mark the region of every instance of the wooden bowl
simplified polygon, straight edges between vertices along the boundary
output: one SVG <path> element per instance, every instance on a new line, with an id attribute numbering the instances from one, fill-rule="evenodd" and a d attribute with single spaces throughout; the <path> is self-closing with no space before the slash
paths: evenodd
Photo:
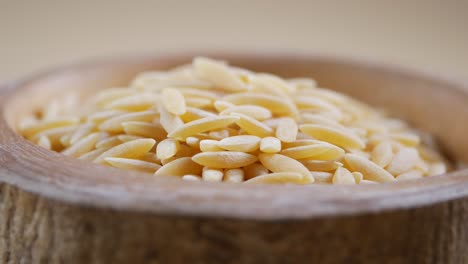
<path id="1" fill-rule="evenodd" d="M 2 89 L 0 99 L 0 195 L 0 260 L 11 263 L 310 263 L 468 263 L 468 169 L 460 169 L 441 176 L 389 184 L 346 186 L 275 186 L 189 182 L 172 179 L 156 179 L 145 174 L 109 168 L 73 159 L 38 147 L 17 135 L 13 128 L 18 119 L 42 105 L 55 96 L 75 90 L 85 93 L 112 86 L 126 84 L 136 73 L 151 69 L 163 69 L 189 62 L 193 54 L 150 57 L 146 56 L 108 60 L 71 66 L 35 76 Z M 417 127 L 433 133 L 444 147 L 449 158 L 461 162 L 468 162 L 468 92 L 459 85 L 408 71 L 364 62 L 326 57 L 260 54 L 210 55 L 228 61 L 232 64 L 259 71 L 271 72 L 285 77 L 308 76 L 315 78 L 322 85 L 351 95 L 370 104 L 388 109 L 393 115 L 407 120 Z"/>

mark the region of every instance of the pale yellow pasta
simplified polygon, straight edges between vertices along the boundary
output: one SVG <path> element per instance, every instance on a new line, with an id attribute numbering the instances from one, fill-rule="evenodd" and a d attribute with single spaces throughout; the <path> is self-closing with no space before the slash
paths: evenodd
<path id="1" fill-rule="evenodd" d="M 201 181 L 201 178 L 199 176 L 195 175 L 188 174 L 183 176 L 182 175 L 182 180 L 191 181 Z"/>
<path id="2" fill-rule="evenodd" d="M 164 107 L 160 107 L 160 117 L 159 121 L 161 125 L 167 133 L 170 133 L 175 130 L 183 126 L 185 124 L 184 123 L 180 116 L 171 113 L 167 111 Z"/>
<path id="3" fill-rule="evenodd" d="M 70 118 L 65 118 L 49 120 L 44 121 L 44 122 L 33 124 L 29 126 L 24 127 L 21 132 L 25 137 L 29 138 L 42 132 L 53 129 L 62 127 L 66 127 L 72 125 L 78 124 L 79 120 L 80 119 L 72 117 Z"/>
<path id="4" fill-rule="evenodd" d="M 219 141 L 218 146 L 226 150 L 245 152 L 251 152 L 255 151 L 259 149 L 260 145 L 261 138 L 256 136 L 250 135 L 241 135 L 237 136 L 234 136 L 225 138 Z"/>
<path id="5" fill-rule="evenodd" d="M 87 121 L 95 124 L 98 125 L 107 120 L 116 116 L 126 113 L 125 111 L 115 110 L 104 110 L 106 111 L 102 111 L 91 114 L 87 117 Z"/>
<path id="6" fill-rule="evenodd" d="M 124 134 L 125 135 L 118 135 L 117 137 L 120 141 L 125 142 L 126 142 L 138 139 L 142 139 L 144 137 L 132 135 L 128 135 Z"/>
<path id="7" fill-rule="evenodd" d="M 106 105 L 107 110 L 108 109 L 122 110 L 129 111 L 142 111 L 147 110 L 157 104 L 160 96 L 150 93 L 144 93 L 142 94 L 137 94 L 126 97 L 120 98 Z"/>
<path id="8" fill-rule="evenodd" d="M 363 180 L 363 176 L 364 177 L 362 173 L 358 172 L 352 172 L 353 177 L 354 177 L 356 185 L 357 184 L 361 184 L 359 183 Z"/>
<path id="9" fill-rule="evenodd" d="M 247 180 L 246 183 L 258 183 L 279 184 L 289 183 L 298 184 L 305 184 L 313 182 L 313 180 L 309 182 L 308 179 L 310 179 L 301 174 L 296 172 L 275 172 L 277 173 L 272 173 L 261 175 L 251 179 Z"/>
<path id="10" fill-rule="evenodd" d="M 26 128 L 28 127 L 32 127 L 41 122 L 36 115 L 28 115 L 17 121 L 17 126 L 16 124 L 17 129 L 21 132 Z M 25 136 L 24 133 L 23 136 Z"/>
<path id="11" fill-rule="evenodd" d="M 186 104 L 185 99 L 182 93 L 178 90 L 174 88 L 166 88 L 162 90 L 161 94 L 161 98 L 162 104 L 167 111 L 175 115 L 181 115 L 185 113 L 186 111 Z"/>
<path id="12" fill-rule="evenodd" d="M 218 146 L 218 142 L 217 140 L 203 139 L 205 140 L 201 140 L 199 144 L 200 150 L 203 152 L 218 151 L 222 151 L 223 149 Z"/>
<path id="13" fill-rule="evenodd" d="M 359 120 L 356 124 L 357 127 L 363 129 L 369 134 L 384 134 L 388 132 L 388 128 L 378 120 L 366 120 L 362 119 L 364 120 Z"/>
<path id="14" fill-rule="evenodd" d="M 211 99 L 205 98 L 198 98 L 195 97 L 191 98 L 187 98 L 186 101 L 186 105 L 190 107 L 201 108 L 211 108 L 213 104 L 213 102 Z"/>
<path id="15" fill-rule="evenodd" d="M 99 125 L 99 129 L 102 131 L 112 132 L 115 133 L 119 133 L 123 132 L 123 128 L 122 124 L 125 122 L 130 122 L 130 121 L 134 122 L 138 121 L 143 122 L 150 122 L 155 118 L 159 116 L 157 112 L 149 110 L 150 111 L 145 111 L 125 114 L 116 116 L 107 120 Z"/>
<path id="16" fill-rule="evenodd" d="M 217 140 L 221 140 L 223 139 L 231 136 L 231 132 L 227 129 L 222 129 L 220 130 L 215 130 L 208 133 L 208 135 L 212 138 Z"/>
<path id="17" fill-rule="evenodd" d="M 364 158 L 354 154 L 345 154 L 345 160 L 348 165 L 353 172 L 356 171 L 362 173 L 365 180 L 370 180 L 378 182 L 390 182 L 396 179 L 388 172 L 374 163 Z"/>
<path id="18" fill-rule="evenodd" d="M 224 176 L 224 181 L 234 183 L 240 183 L 244 181 L 244 174 L 245 174 L 243 169 L 229 169 L 225 171 Z"/>
<path id="19" fill-rule="evenodd" d="M 132 81 L 131 87 L 136 89 L 136 90 L 157 92 L 164 88 L 169 87 L 184 87 L 188 86 L 203 89 L 207 89 L 211 88 L 211 84 L 207 82 L 199 80 L 194 74 L 193 70 L 183 67 L 181 68 L 177 68 L 167 72 L 159 72 L 155 71 L 145 72 L 140 74 L 136 76 L 135 80 Z"/>
<path id="20" fill-rule="evenodd" d="M 346 114 L 342 112 L 338 111 L 333 111 L 317 110 L 310 109 L 308 110 L 304 110 L 300 111 L 304 114 L 308 114 L 306 113 L 313 114 L 317 114 L 323 117 L 335 122 L 339 124 L 349 124 L 353 122 L 356 122 L 358 120 L 353 120 L 353 118 L 350 114 Z M 336 126 L 340 126 L 335 124 L 334 124 Z"/>
<path id="21" fill-rule="evenodd" d="M 191 157 L 196 154 L 200 152 L 201 151 L 197 148 L 193 148 L 191 147 L 187 144 L 181 143 L 179 147 L 179 149 L 177 153 L 176 154 L 177 157 Z"/>
<path id="22" fill-rule="evenodd" d="M 225 127 L 239 120 L 240 117 L 229 116 L 218 117 L 208 117 L 197 120 L 187 123 L 171 132 L 167 136 L 178 139 L 184 139 L 190 136 L 196 135 L 198 133 L 205 132 L 207 131 Z"/>
<path id="23" fill-rule="evenodd" d="M 410 148 L 405 148 L 407 147 L 400 149 L 394 156 L 392 160 L 388 166 L 386 167 L 387 171 L 394 175 L 398 175 L 402 173 L 406 172 L 415 167 L 417 163 L 420 158 L 418 153 L 416 149 Z"/>
<path id="24" fill-rule="evenodd" d="M 163 139 L 167 137 L 167 133 L 161 125 L 157 123 L 150 123 L 135 121 L 130 121 L 128 122 L 123 122 L 122 125 L 124 129 L 125 133 L 129 134 L 127 135 L 131 135 L 138 136 L 148 138 L 152 138 L 158 141 Z"/>
<path id="25" fill-rule="evenodd" d="M 295 102 L 298 109 L 307 111 L 308 110 L 317 110 L 336 113 L 339 115 L 340 112 L 339 109 L 332 104 L 326 101 L 316 97 L 299 95 L 294 97 L 294 102 Z"/>
<path id="26" fill-rule="evenodd" d="M 361 180 L 360 184 L 376 184 L 379 182 L 368 180 Z"/>
<path id="27" fill-rule="evenodd" d="M 280 122 L 283 118 L 272 118 L 262 121 L 262 123 L 272 128 L 273 129 L 277 129 L 278 126 Z"/>
<path id="28" fill-rule="evenodd" d="M 310 171 L 318 171 L 327 172 L 336 170 L 339 167 L 343 166 L 343 164 L 339 162 L 332 160 L 326 161 L 310 159 L 305 159 L 303 160 L 298 160 Z"/>
<path id="29" fill-rule="evenodd" d="M 392 160 L 393 156 L 393 152 L 391 143 L 387 141 L 384 141 L 380 143 L 372 150 L 371 155 L 371 160 L 375 163 L 381 167 L 386 167 Z"/>
<path id="30" fill-rule="evenodd" d="M 433 175 L 435 174 L 429 173 L 429 167 L 430 167 L 428 163 L 422 159 L 419 159 L 414 168 L 414 169 L 419 171 L 423 173 L 424 176 L 428 176 L 428 174 Z M 445 170 L 445 165 L 444 168 L 444 173 L 446 169 Z"/>
<path id="31" fill-rule="evenodd" d="M 45 120 L 49 120 L 57 118 L 59 115 L 62 107 L 58 101 L 53 101 L 49 103 L 42 112 L 42 118 Z"/>
<path id="32" fill-rule="evenodd" d="M 317 171 L 310 171 L 311 175 L 314 177 L 315 181 L 315 183 L 320 184 L 330 184 L 334 183 L 332 181 L 334 174 L 329 172 Z"/>
<path id="33" fill-rule="evenodd" d="M 110 148 L 121 144 L 122 143 L 124 142 L 119 139 L 119 136 L 110 136 L 112 137 L 108 137 L 102 138 L 95 144 L 96 148 Z"/>
<path id="34" fill-rule="evenodd" d="M 103 153 L 110 149 L 111 148 L 96 148 L 98 149 L 94 149 L 94 150 L 84 154 L 79 157 L 80 160 L 91 161 L 93 161 L 99 156 Z"/>
<path id="35" fill-rule="evenodd" d="M 193 88 L 184 87 L 180 87 L 180 89 L 178 89 L 180 92 L 184 97 L 185 98 L 201 98 L 208 99 L 212 101 L 218 100 L 219 96 L 217 93 L 205 90 Z"/>
<path id="36" fill-rule="evenodd" d="M 208 133 L 204 132 L 206 133 L 198 133 L 192 137 L 196 137 L 201 140 L 206 139 L 213 139 L 213 137 Z M 213 130 L 216 131 L 218 130 Z"/>
<path id="37" fill-rule="evenodd" d="M 350 98 L 343 94 L 341 94 L 335 91 L 323 88 L 316 88 L 314 89 L 301 89 L 298 93 L 298 95 L 304 95 L 316 97 L 326 100 L 326 101 L 338 106 L 342 106 L 346 104 L 347 103 L 355 103 L 350 101 Z"/>
<path id="38" fill-rule="evenodd" d="M 357 136 L 351 131 L 334 127 L 322 125 L 316 125 L 309 124 L 305 125 L 301 125 L 300 130 L 306 134 L 315 138 L 316 139 L 331 143 L 338 146 L 345 148 L 352 148 L 361 149 L 365 147 L 365 143 Z"/>
<path id="39" fill-rule="evenodd" d="M 316 88 L 317 86 L 317 82 L 314 80 L 310 78 L 292 78 L 287 80 L 294 88 L 295 86 L 297 90 L 300 90 L 307 89 L 307 90 Z"/>
<path id="40" fill-rule="evenodd" d="M 336 120 L 328 118 L 322 115 L 323 114 L 311 113 L 306 112 L 301 114 L 301 121 L 305 124 L 316 124 L 329 126 L 336 127 L 341 127 L 341 126 Z"/>
<path id="41" fill-rule="evenodd" d="M 221 112 L 231 107 L 235 106 L 235 104 L 226 101 L 220 100 L 218 100 L 214 102 L 214 106 L 216 110 L 216 111 Z"/>
<path id="42" fill-rule="evenodd" d="M 249 116 L 238 113 L 231 113 L 231 116 L 237 117 L 239 119 L 235 122 L 238 126 L 249 134 L 261 137 L 265 137 L 273 135 L 273 129 L 265 125 L 261 122 Z"/>
<path id="43" fill-rule="evenodd" d="M 245 180 L 250 179 L 260 175 L 268 174 L 269 172 L 269 170 L 259 163 L 252 163 L 252 164 L 245 166 L 243 169 L 245 173 Z"/>
<path id="44" fill-rule="evenodd" d="M 228 91 L 238 92 L 247 90 L 247 86 L 231 71 L 229 69 L 224 63 L 204 58 L 194 58 L 194 69 L 195 73 L 200 79 L 211 83 L 215 86 Z"/>
<path id="45" fill-rule="evenodd" d="M 162 141 L 157 145 L 156 150 L 156 155 L 158 159 L 163 160 L 170 158 L 175 156 L 180 148 L 180 142 L 171 138 L 167 138 Z"/>
<path id="46" fill-rule="evenodd" d="M 168 163 L 163 166 L 157 171 L 156 170 L 155 176 L 178 176 L 182 177 L 182 176 L 190 174 L 197 175 L 201 175 L 202 173 L 203 166 L 200 165 L 196 163 L 189 157 L 184 157 L 172 161 L 172 162 Z"/>
<path id="47" fill-rule="evenodd" d="M 268 109 L 274 114 L 281 115 L 292 116 L 296 116 L 298 111 L 294 103 L 287 99 L 272 95 L 266 94 L 239 93 L 225 96 L 222 100 L 238 105 L 248 104 L 251 105 L 258 105 Z"/>
<path id="48" fill-rule="evenodd" d="M 136 159 L 119 158 L 111 157 L 107 157 L 109 158 L 105 158 L 105 162 L 109 163 L 112 166 L 118 168 L 124 169 L 128 169 L 140 171 L 151 173 L 153 173 L 158 170 L 161 166 L 157 164 Z"/>
<path id="49" fill-rule="evenodd" d="M 79 157 L 93 150 L 96 144 L 100 138 L 101 136 L 99 132 L 95 133 L 93 133 L 87 136 L 86 136 L 75 143 L 68 148 L 61 152 L 62 154 L 73 157 Z"/>
<path id="50" fill-rule="evenodd" d="M 356 183 L 355 178 L 351 172 L 345 168 L 341 167 L 339 167 L 335 172 L 332 179 L 332 183 L 335 184 L 346 184 L 344 185 L 350 184 L 354 184 Z"/>
<path id="51" fill-rule="evenodd" d="M 296 141 L 292 142 L 283 142 L 282 144 L 284 149 L 296 147 L 302 146 L 313 145 L 324 143 L 325 142 L 313 139 L 297 139 Z"/>
<path id="52" fill-rule="evenodd" d="M 177 160 L 179 158 L 174 156 L 169 158 L 161 160 L 160 161 L 163 166 L 167 164 L 172 162 L 173 161 Z"/>
<path id="53" fill-rule="evenodd" d="M 296 121 L 291 118 L 281 118 L 276 129 L 276 137 L 283 142 L 293 142 L 297 139 L 298 126 L 296 122 Z"/>
<path id="54" fill-rule="evenodd" d="M 420 142 L 420 138 L 419 136 L 408 132 L 403 132 L 405 133 L 396 133 L 390 134 L 390 137 L 395 140 L 409 147 L 413 147 L 417 146 Z"/>
<path id="55" fill-rule="evenodd" d="M 206 167 L 204 167 L 202 173 L 202 178 L 204 181 L 215 182 L 221 182 L 223 179 L 224 173 L 222 169 L 218 169 Z"/>
<path id="56" fill-rule="evenodd" d="M 227 131 L 229 137 L 234 136 L 240 135 L 246 133 L 241 129 L 234 128 L 232 127 L 236 125 L 231 125 L 231 127 L 228 127 L 224 129 L 221 130 L 226 131 Z M 215 132 L 217 131 L 213 131 L 211 132 Z M 218 131 L 220 131 L 219 129 Z"/>
<path id="57" fill-rule="evenodd" d="M 217 152 L 204 152 L 197 154 L 192 157 L 193 161 L 201 165 L 214 168 L 225 168 L 227 169 L 244 167 L 257 161 L 259 159 L 254 155 L 242 152 L 226 151 L 219 151 Z"/>
<path id="58" fill-rule="evenodd" d="M 130 89 L 124 88 L 110 88 L 97 93 L 92 99 L 93 103 L 97 105 L 97 106 L 104 107 L 106 106 L 110 103 L 121 98 L 130 96 L 135 94 L 137 92 L 135 91 Z"/>
<path id="59" fill-rule="evenodd" d="M 371 153 L 366 152 L 366 151 L 355 149 L 349 149 L 348 152 L 364 158 L 368 160 L 372 159 L 371 158 Z"/>
<path id="60" fill-rule="evenodd" d="M 400 181 L 403 180 L 409 180 L 422 178 L 423 176 L 422 172 L 417 170 L 411 170 L 406 172 L 405 172 L 396 176 L 396 180 Z"/>
<path id="61" fill-rule="evenodd" d="M 259 73 L 229 65 L 225 62 L 199 57 L 188 64 L 165 71 L 151 71 L 138 74 L 128 86 L 104 89 L 89 97 L 72 93 L 52 99 L 49 104 L 18 121 L 16 128 L 25 138 L 44 148 L 83 160 L 113 167 L 152 173 L 156 176 L 175 176 L 187 181 L 228 182 L 232 183 L 313 184 L 340 184 L 347 185 L 380 183 L 422 178 L 445 173 L 451 166 L 440 153 L 436 142 L 426 133 L 413 129 L 405 121 L 387 117 L 383 111 L 375 109 L 346 95 L 318 86 L 315 80 L 308 78 L 285 79 L 270 73 Z"/>
<path id="62" fill-rule="evenodd" d="M 161 160 L 157 158 L 155 153 L 153 152 L 149 152 L 145 154 L 141 159 L 141 160 L 154 163 L 160 165 L 161 165 Z"/>
<path id="63" fill-rule="evenodd" d="M 105 162 L 105 158 L 110 157 L 128 158 L 137 159 L 143 156 L 155 145 L 156 141 L 153 139 L 139 139 L 123 143 L 112 148 L 103 153 L 93 161 L 97 163 L 101 163 Z"/>
<path id="64" fill-rule="evenodd" d="M 187 145 L 188 145 L 193 148 L 195 149 L 199 149 L 199 146 L 201 139 L 197 137 L 187 137 L 186 140 Z"/>
<path id="65" fill-rule="evenodd" d="M 437 162 L 435 163 L 430 165 L 429 168 L 429 175 L 439 175 L 445 173 L 447 169 L 446 167 L 447 167 L 445 163 L 441 162 Z"/>
<path id="66" fill-rule="evenodd" d="M 68 134 L 72 132 L 76 129 L 76 126 L 64 126 L 66 127 L 61 127 L 53 128 L 46 130 L 34 135 L 30 140 L 37 143 L 41 136 L 47 136 L 51 144 L 52 149 L 59 149 L 61 148 L 61 144 L 60 140 L 63 136 Z"/>
<path id="67" fill-rule="evenodd" d="M 273 172 L 294 172 L 302 174 L 304 177 L 308 177 L 311 173 L 309 171 L 303 164 L 296 160 L 286 156 L 278 154 L 260 154 L 258 157 L 263 166 L 264 166 L 268 169 Z"/>
<path id="68" fill-rule="evenodd" d="M 71 135 L 72 137 L 71 133 L 68 133 L 66 134 L 62 136 L 61 136 L 59 140 L 63 147 L 64 146 L 65 148 L 70 146 L 71 145 L 70 141 Z M 50 143 L 50 140 L 49 141 Z"/>
<path id="69" fill-rule="evenodd" d="M 257 92 L 282 96 L 295 92 L 295 87 L 284 80 L 274 75 L 270 74 L 261 73 L 259 74 L 253 75 L 250 79 L 251 88 L 252 92 Z"/>
<path id="70" fill-rule="evenodd" d="M 320 143 L 312 145 L 301 146 L 284 149 L 281 153 L 282 154 L 295 159 L 304 159 L 327 160 L 335 160 L 341 158 L 345 154 L 344 150 L 336 146 L 323 142 L 325 143 Z"/>
<path id="71" fill-rule="evenodd" d="M 440 153 L 439 153 L 434 149 L 430 149 L 429 147 L 425 146 L 419 146 L 418 148 L 419 154 L 423 161 L 424 160 L 430 162 L 436 162 L 444 160 Z"/>
<path id="72" fill-rule="evenodd" d="M 281 151 L 281 142 L 278 138 L 274 137 L 266 137 L 262 139 L 260 143 L 260 151 L 266 153 L 277 153 Z"/>
<path id="73" fill-rule="evenodd" d="M 71 135 L 69 140 L 69 144 L 74 144 L 84 137 L 91 133 L 95 129 L 96 125 L 91 123 L 87 123 L 78 127 L 76 131 L 72 134 Z"/>
<path id="74" fill-rule="evenodd" d="M 40 135 L 39 141 L 38 139 L 37 145 L 46 149 L 51 149 L 52 145 L 48 137 L 44 135 L 42 135 L 41 137 Z"/>
<path id="75" fill-rule="evenodd" d="M 217 115 L 211 112 L 204 110 L 192 107 L 187 107 L 186 110 L 186 112 L 182 115 L 180 117 L 183 121 L 184 122 L 189 122 L 203 118 L 208 117 L 216 117 Z"/>
<path id="76" fill-rule="evenodd" d="M 232 113 L 240 113 L 260 121 L 271 118 L 273 116 L 272 115 L 271 111 L 266 108 L 260 106 L 252 105 L 235 105 L 233 106 L 228 108 L 224 110 L 219 113 L 221 115 L 229 115 Z"/>

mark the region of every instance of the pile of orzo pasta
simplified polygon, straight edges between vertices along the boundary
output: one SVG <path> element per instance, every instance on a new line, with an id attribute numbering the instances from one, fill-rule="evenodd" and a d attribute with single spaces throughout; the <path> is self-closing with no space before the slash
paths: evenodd
<path id="1" fill-rule="evenodd" d="M 383 113 L 347 96 L 328 89 L 319 88 L 314 80 L 306 78 L 286 79 L 267 73 L 258 73 L 228 65 L 224 62 L 203 58 L 195 58 L 192 64 L 166 71 L 145 72 L 137 76 L 128 87 L 104 89 L 85 101 L 72 95 L 52 101 L 35 115 L 25 119 L 19 126 L 19 130 L 24 137 L 43 147 L 76 158 L 109 166 L 152 173 L 156 176 L 177 176 L 185 180 L 223 182 L 317 184 L 321 183 L 344 184 L 382 183 L 398 180 L 414 179 L 445 173 L 447 165 L 430 138 L 410 128 L 403 121 L 386 117 Z"/>

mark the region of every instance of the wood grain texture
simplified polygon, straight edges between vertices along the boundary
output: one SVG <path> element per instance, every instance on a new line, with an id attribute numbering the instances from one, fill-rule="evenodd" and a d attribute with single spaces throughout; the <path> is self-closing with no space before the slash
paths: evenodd
<path id="1" fill-rule="evenodd" d="M 468 255 L 465 248 L 468 243 L 468 199 L 462 199 L 427 207 L 392 211 L 376 214 L 313 219 L 274 221 L 260 221 L 199 217 L 164 216 L 140 213 L 81 207 L 51 200 L 19 190 L 6 184 L 1 184 L 1 213 L 3 217 L 0 229 L 0 262 L 5 263 L 232 263 L 424 263 L 468 263 Z"/>
<path id="2" fill-rule="evenodd" d="M 104 61 L 65 68 L 17 83 L 7 90 L 0 91 L 0 186 L 0 261 L 6 263 L 306 263 L 468 263 L 468 169 L 460 169 L 442 176 L 413 181 L 363 186 L 269 186 L 184 182 L 173 179 L 156 179 L 145 174 L 114 169 L 80 161 L 45 150 L 24 140 L 11 129 L 19 118 L 45 103 L 50 97 L 73 90 L 86 94 L 102 88 L 125 84 L 135 73 L 149 69 L 162 69 L 190 61 L 191 54 L 178 56 L 140 57 Z M 325 86 L 350 94 L 369 103 L 390 109 L 395 116 L 405 118 L 415 125 L 436 135 L 452 160 L 468 162 L 468 142 L 466 135 L 468 120 L 468 94 L 460 85 L 369 63 L 310 56 L 289 56 L 258 54 L 212 56 L 227 59 L 236 65 L 286 76 L 312 76 Z"/>

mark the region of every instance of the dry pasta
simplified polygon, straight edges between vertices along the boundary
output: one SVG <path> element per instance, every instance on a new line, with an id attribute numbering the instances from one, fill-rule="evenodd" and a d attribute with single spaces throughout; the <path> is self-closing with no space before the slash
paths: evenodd
<path id="1" fill-rule="evenodd" d="M 225 171 L 224 178 L 225 176 L 224 181 L 229 182 L 236 183 L 240 183 L 244 181 L 244 175 L 245 173 L 243 169 L 229 169 Z"/>
<path id="2" fill-rule="evenodd" d="M 221 182 L 223 178 L 224 174 L 223 170 L 221 169 L 210 168 L 208 167 L 204 167 L 202 173 L 202 178 L 204 181 L 217 182 Z"/>
<path id="3" fill-rule="evenodd" d="M 265 137 L 261 140 L 260 145 L 260 151 L 264 153 L 277 153 L 281 151 L 281 142 L 278 138 L 274 137 Z"/>
<path id="4" fill-rule="evenodd" d="M 256 136 L 250 135 L 237 135 L 239 136 L 234 136 L 225 138 L 219 141 L 218 146 L 226 150 L 236 151 L 247 152 L 252 152 L 258 150 L 260 145 L 261 139 L 261 138 Z"/>
<path id="5" fill-rule="evenodd" d="M 35 114 L 20 120 L 18 130 L 24 137 L 42 147 L 79 159 L 121 169 L 135 170 L 154 174 L 155 177 L 172 176 L 188 181 L 226 182 L 231 183 L 306 184 L 370 184 L 417 179 L 445 173 L 449 168 L 449 164 L 438 151 L 437 146 L 429 135 L 410 128 L 404 121 L 388 117 L 383 113 L 345 95 L 332 90 L 319 87 L 315 80 L 308 78 L 285 79 L 268 73 L 258 73 L 231 66 L 224 62 L 201 57 L 194 59 L 192 64 L 165 71 L 153 71 L 141 73 L 126 87 L 107 88 L 84 100 L 72 94 L 56 99 Z"/>
<path id="6" fill-rule="evenodd" d="M 154 163 L 141 160 L 133 159 L 119 158 L 109 157 L 104 160 L 112 166 L 117 168 L 139 170 L 145 172 L 153 172 L 157 170 L 162 166 L 159 165 Z"/>

